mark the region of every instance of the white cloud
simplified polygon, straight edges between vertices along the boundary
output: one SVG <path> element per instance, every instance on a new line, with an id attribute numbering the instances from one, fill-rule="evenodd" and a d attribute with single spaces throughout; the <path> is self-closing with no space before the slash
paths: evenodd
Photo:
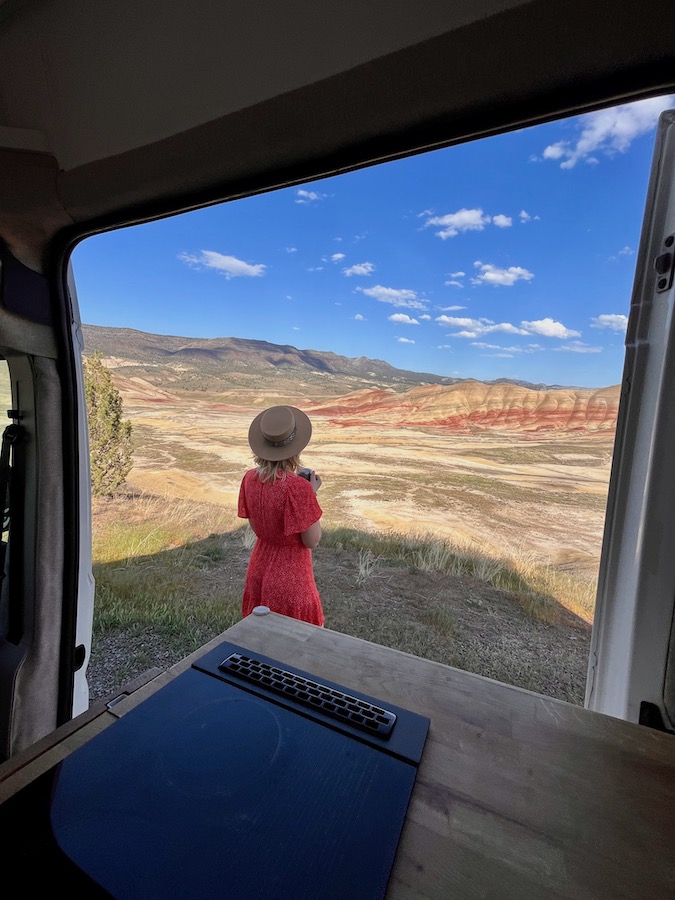
<path id="1" fill-rule="evenodd" d="M 461 288 L 463 287 L 463 283 L 457 280 L 453 279 L 452 279 L 445 282 L 444 283 L 445 286 L 455 286 Z"/>
<path id="2" fill-rule="evenodd" d="M 295 203 L 300 204 L 308 204 L 324 199 L 328 196 L 315 191 L 308 191 L 300 188 L 296 193 Z"/>
<path id="3" fill-rule="evenodd" d="M 488 358 L 513 358 L 513 353 L 500 352 L 496 353 L 481 354 L 481 355 Z"/>
<path id="4" fill-rule="evenodd" d="M 250 277 L 258 277 L 264 275 L 266 264 L 249 264 L 235 257 L 208 250 L 202 250 L 196 255 L 185 253 L 179 254 L 179 259 L 195 269 L 212 269 L 228 279 L 241 276 Z"/>
<path id="5" fill-rule="evenodd" d="M 569 344 L 554 348 L 557 351 L 562 351 L 580 353 L 598 353 L 602 352 L 602 347 L 595 347 L 587 345 L 580 341 L 574 341 Z"/>
<path id="6" fill-rule="evenodd" d="M 463 330 L 457 332 L 453 332 L 448 336 L 476 339 L 488 334 L 503 333 L 518 335 L 535 335 L 565 339 L 579 336 L 579 332 L 568 329 L 560 323 L 548 318 L 532 322 L 522 321 L 519 326 L 506 322 L 496 323 L 486 318 L 475 319 L 466 317 L 452 317 L 444 315 L 436 317 L 435 321 L 441 326 L 459 328 Z M 537 345 L 529 344 L 528 351 L 541 348 Z M 507 348 L 510 352 L 513 348 Z"/>
<path id="7" fill-rule="evenodd" d="M 470 209 L 462 208 L 456 212 L 440 216 L 431 217 L 426 221 L 425 226 L 440 226 L 441 230 L 435 233 L 444 240 L 464 232 L 477 230 L 482 231 L 491 220 L 490 216 L 485 216 L 482 209 Z"/>
<path id="8" fill-rule="evenodd" d="M 331 254 L 331 261 L 335 263 L 342 261 L 347 256 L 343 253 L 338 252 Z"/>
<path id="9" fill-rule="evenodd" d="M 450 273 L 450 277 L 453 278 L 460 278 L 465 277 L 466 273 L 462 271 L 460 271 L 456 272 Z"/>
<path id="10" fill-rule="evenodd" d="M 479 324 L 478 321 L 470 318 L 455 317 L 451 317 L 444 315 L 439 316 L 434 320 L 443 326 L 458 327 L 471 327 L 474 323 Z"/>
<path id="11" fill-rule="evenodd" d="M 445 307 L 436 307 L 436 309 L 442 312 L 460 311 L 467 308 L 465 306 L 459 305 L 453 305 Z"/>
<path id="12" fill-rule="evenodd" d="M 422 314 L 424 315 L 420 315 L 419 318 L 421 320 L 431 320 L 431 316 L 427 314 Z"/>
<path id="13" fill-rule="evenodd" d="M 443 344 L 442 345 L 438 345 L 438 349 L 453 349 L 451 345 Z"/>
<path id="14" fill-rule="evenodd" d="M 505 347 L 483 342 L 472 342 L 471 346 L 478 348 L 478 349 L 499 351 L 510 356 L 516 353 L 530 354 L 544 349 L 541 345 L 533 344 L 525 345 L 521 347 L 515 346 L 511 346 Z"/>
<path id="15" fill-rule="evenodd" d="M 297 326 L 293 326 L 292 329 L 293 330 L 298 331 L 301 329 Z"/>
<path id="16" fill-rule="evenodd" d="M 286 250 L 287 253 L 291 254 L 297 252 L 297 248 L 295 247 L 287 247 Z"/>
<path id="17" fill-rule="evenodd" d="M 322 266 L 319 266 L 315 267 L 311 267 L 307 268 L 308 273 L 309 272 L 317 272 L 322 271 L 324 267 Z"/>
<path id="18" fill-rule="evenodd" d="M 608 329 L 613 331 L 622 332 L 626 330 L 628 322 L 628 316 L 621 314 L 602 314 L 597 317 L 591 318 L 591 328 Z"/>
<path id="19" fill-rule="evenodd" d="M 369 276 L 375 269 L 375 265 L 370 262 L 363 262 L 365 263 L 356 264 L 348 268 L 343 269 L 344 275 L 348 277 L 355 275 L 360 276 Z"/>
<path id="20" fill-rule="evenodd" d="M 552 337 L 564 339 L 580 336 L 580 332 L 575 331 L 567 328 L 561 323 L 554 320 L 549 317 L 543 319 L 532 321 L 524 321 L 520 324 L 531 334 L 537 334 L 546 337 Z"/>
<path id="21" fill-rule="evenodd" d="M 524 210 L 521 210 L 519 214 L 519 215 L 521 222 L 525 223 L 531 220 L 531 215 Z"/>
<path id="22" fill-rule="evenodd" d="M 407 308 L 423 310 L 426 309 L 427 304 L 418 298 L 416 292 L 408 289 L 397 289 L 386 287 L 376 284 L 373 288 L 367 288 L 357 287 L 356 290 L 361 292 L 367 296 L 372 297 L 381 302 L 388 303 L 398 308 Z"/>
<path id="23" fill-rule="evenodd" d="M 356 314 L 354 318 L 355 318 L 356 321 L 363 321 L 365 320 L 362 314 Z"/>
<path id="24" fill-rule="evenodd" d="M 543 150 L 543 159 L 560 161 L 560 168 L 571 169 L 581 160 L 592 164 L 598 162 L 598 157 L 591 155 L 599 152 L 609 157 L 627 151 L 634 139 L 653 130 L 662 111 L 673 106 L 675 98 L 655 97 L 598 111 L 579 117 L 578 125 L 582 133 L 575 142 L 562 140 L 548 146 Z"/>
<path id="25" fill-rule="evenodd" d="M 403 337 L 398 337 L 396 340 L 401 343 L 411 344 L 415 344 L 414 340 Z"/>
<path id="26" fill-rule="evenodd" d="M 527 269 L 520 267 L 512 266 L 508 268 L 503 268 L 490 264 L 485 264 L 480 261 L 475 261 L 474 266 L 480 271 L 476 277 L 471 279 L 473 284 L 490 284 L 494 286 L 512 286 L 515 282 L 520 280 L 529 281 L 535 276 Z"/>
<path id="27" fill-rule="evenodd" d="M 626 246 L 619 251 L 619 255 L 632 255 L 633 251 L 629 246 Z"/>
<path id="28" fill-rule="evenodd" d="M 548 159 L 557 160 L 564 156 L 567 151 L 565 149 L 569 142 L 565 141 L 561 141 L 551 145 L 547 146 L 543 152 L 543 158 Z"/>
<path id="29" fill-rule="evenodd" d="M 414 318 L 412 318 L 406 314 L 398 313 L 389 316 L 388 319 L 390 321 L 397 324 L 416 325 L 420 324 L 418 320 Z"/>
<path id="30" fill-rule="evenodd" d="M 512 218 L 502 214 L 498 214 L 500 215 L 493 216 L 492 220 L 493 224 L 500 228 L 506 228 L 512 226 Z"/>

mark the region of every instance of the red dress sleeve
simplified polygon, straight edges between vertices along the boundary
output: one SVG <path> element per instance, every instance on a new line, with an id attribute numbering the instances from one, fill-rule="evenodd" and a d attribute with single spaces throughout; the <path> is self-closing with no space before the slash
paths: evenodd
<path id="1" fill-rule="evenodd" d="M 306 531 L 309 527 L 320 519 L 322 515 L 322 510 L 316 498 L 314 491 L 307 480 L 289 475 L 288 480 L 288 488 L 284 513 L 284 534 L 288 536 Z"/>
<path id="2" fill-rule="evenodd" d="M 246 475 L 241 483 L 238 502 L 238 517 L 249 519 L 249 514 L 246 502 L 245 489 Z"/>

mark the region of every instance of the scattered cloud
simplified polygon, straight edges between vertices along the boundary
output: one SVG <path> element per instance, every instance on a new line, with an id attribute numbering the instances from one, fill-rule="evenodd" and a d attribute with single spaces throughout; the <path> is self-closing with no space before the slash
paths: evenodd
<path id="1" fill-rule="evenodd" d="M 431 320 L 432 317 L 428 314 L 423 314 L 419 316 L 420 321 L 421 320 Z"/>
<path id="2" fill-rule="evenodd" d="M 363 263 L 356 264 L 348 268 L 343 269 L 344 275 L 348 277 L 356 275 L 359 276 L 370 276 L 376 267 L 370 262 L 365 262 Z"/>
<path id="3" fill-rule="evenodd" d="M 463 329 L 448 336 L 475 339 L 487 334 L 502 333 L 522 335 L 536 335 L 563 339 L 578 337 L 580 333 L 567 328 L 563 325 L 550 318 L 530 322 L 522 320 L 519 326 L 506 322 L 496 323 L 486 318 L 475 319 L 467 317 L 455 317 L 440 315 L 434 320 L 441 326 Z M 537 345 L 529 345 L 531 349 L 538 348 Z"/>
<path id="4" fill-rule="evenodd" d="M 602 314 L 597 317 L 591 318 L 591 327 L 595 328 L 604 329 L 620 332 L 625 332 L 628 322 L 628 316 L 621 314 Z"/>
<path id="5" fill-rule="evenodd" d="M 590 346 L 580 341 L 572 341 L 571 343 L 554 348 L 557 351 L 580 353 L 601 353 L 603 348 L 599 347 Z"/>
<path id="6" fill-rule="evenodd" d="M 438 349 L 448 349 L 453 350 L 452 345 L 442 344 L 443 345 L 438 345 Z"/>
<path id="7" fill-rule="evenodd" d="M 478 321 L 471 318 L 451 317 L 444 315 L 439 316 L 434 320 L 442 326 L 461 327 L 471 327 L 474 323 L 478 323 Z"/>
<path id="8" fill-rule="evenodd" d="M 357 321 L 365 321 L 364 316 L 360 314 L 356 314 L 354 318 Z"/>
<path id="9" fill-rule="evenodd" d="M 290 254 L 292 254 L 297 252 L 297 248 L 295 247 L 286 247 L 286 252 Z"/>
<path id="10" fill-rule="evenodd" d="M 497 353 L 493 353 L 482 354 L 480 355 L 489 358 L 513 358 L 513 354 L 505 352 L 499 352 Z"/>
<path id="11" fill-rule="evenodd" d="M 483 210 L 479 208 L 468 209 L 464 207 L 458 211 L 441 216 L 431 216 L 425 223 L 425 227 L 433 226 L 440 228 L 435 234 L 444 240 L 469 231 L 481 231 L 491 223 L 500 228 L 510 227 L 512 223 L 512 218 L 503 214 L 492 216 L 485 214 Z"/>
<path id="12" fill-rule="evenodd" d="M 452 279 L 445 282 L 444 283 L 445 286 L 454 286 L 460 288 L 464 287 L 463 283 L 457 280 L 453 279 Z"/>
<path id="13" fill-rule="evenodd" d="M 298 326 L 292 326 L 292 330 L 299 331 L 300 329 L 300 327 Z"/>
<path id="14" fill-rule="evenodd" d="M 465 277 L 466 273 L 462 271 L 460 271 L 456 272 L 450 273 L 450 277 L 453 278 L 460 278 Z"/>
<path id="15" fill-rule="evenodd" d="M 632 255 L 633 253 L 633 249 L 628 246 L 626 246 L 619 251 L 619 255 Z"/>
<path id="16" fill-rule="evenodd" d="M 494 286 L 511 286 L 519 280 L 530 281 L 535 275 L 525 268 L 514 266 L 507 268 L 503 268 L 490 264 L 486 264 L 476 260 L 473 265 L 479 270 L 479 274 L 471 280 L 473 284 L 490 284 Z"/>
<path id="17" fill-rule="evenodd" d="M 511 356 L 516 353 L 529 354 L 542 351 L 544 348 L 540 345 L 536 344 L 532 344 L 520 346 L 511 346 L 505 347 L 483 342 L 472 342 L 471 346 L 484 350 L 495 350 Z"/>
<path id="18" fill-rule="evenodd" d="M 467 308 L 462 305 L 453 305 L 445 307 L 437 307 L 435 308 L 441 312 L 461 311 Z"/>
<path id="19" fill-rule="evenodd" d="M 409 344 L 415 344 L 415 340 L 410 339 L 403 337 L 398 337 L 396 338 L 397 342 Z"/>
<path id="20" fill-rule="evenodd" d="M 398 308 L 408 308 L 422 310 L 426 309 L 427 304 L 418 298 L 416 292 L 408 289 L 396 289 L 378 285 L 373 286 L 375 287 L 369 288 L 356 287 L 356 290 L 381 302 L 388 303 Z"/>
<path id="21" fill-rule="evenodd" d="M 575 331 L 567 328 L 561 323 L 550 318 L 550 316 L 540 320 L 521 322 L 521 326 L 526 329 L 528 333 L 535 334 L 546 337 L 552 337 L 565 339 L 580 336 L 580 332 Z"/>
<path id="22" fill-rule="evenodd" d="M 296 193 L 295 203 L 303 205 L 310 204 L 324 199 L 329 195 L 313 191 L 308 191 L 300 188 Z"/>
<path id="23" fill-rule="evenodd" d="M 521 223 L 524 224 L 530 221 L 540 221 L 540 215 L 535 215 L 533 216 L 524 209 L 520 211 L 519 216 Z"/>
<path id="24" fill-rule="evenodd" d="M 215 251 L 201 250 L 198 254 L 180 253 L 178 258 L 191 267 L 200 270 L 207 269 L 214 270 L 228 279 L 236 277 L 259 277 L 265 274 L 266 264 L 249 264 L 233 256 L 225 255 Z"/>
<path id="25" fill-rule="evenodd" d="M 337 263 L 345 259 L 346 258 L 346 254 L 340 252 L 336 252 L 331 255 L 331 261 L 335 263 Z"/>
<path id="26" fill-rule="evenodd" d="M 581 129 L 581 133 L 576 140 L 561 140 L 546 147 L 542 155 L 545 160 L 560 161 L 560 169 L 573 169 L 580 160 L 590 164 L 597 164 L 599 160 L 595 153 L 610 157 L 620 153 L 625 153 L 636 138 L 653 130 L 662 111 L 673 106 L 675 98 L 655 97 L 590 113 L 579 118 L 577 127 Z"/>
<path id="27" fill-rule="evenodd" d="M 323 270 L 325 268 L 322 266 L 319 266 L 315 267 L 310 267 L 305 271 L 312 272 L 319 272 Z"/>
<path id="28" fill-rule="evenodd" d="M 412 318 L 406 314 L 398 313 L 389 316 L 388 320 L 396 324 L 417 325 L 421 324 L 416 318 Z"/>

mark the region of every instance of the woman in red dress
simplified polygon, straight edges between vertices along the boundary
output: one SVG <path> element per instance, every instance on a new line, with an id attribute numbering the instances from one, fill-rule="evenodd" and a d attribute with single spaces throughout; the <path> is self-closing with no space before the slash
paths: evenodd
<path id="1" fill-rule="evenodd" d="M 242 480 L 239 497 L 238 516 L 249 520 L 257 539 L 248 565 L 242 607 L 242 616 L 248 616 L 256 606 L 263 605 L 275 612 L 320 626 L 324 624 L 324 616 L 313 573 L 312 550 L 320 541 L 322 511 L 316 498 L 322 479 L 312 470 L 306 478 L 298 474 L 300 454 L 311 438 L 312 426 L 307 415 L 295 407 L 277 406 L 268 409 L 256 416 L 249 429 L 249 443 L 253 452 L 256 468 L 248 471 Z"/>

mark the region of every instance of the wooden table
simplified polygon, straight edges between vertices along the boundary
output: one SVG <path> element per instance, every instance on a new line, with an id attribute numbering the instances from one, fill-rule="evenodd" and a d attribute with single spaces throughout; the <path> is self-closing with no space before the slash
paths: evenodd
<path id="1" fill-rule="evenodd" d="M 430 717 L 431 725 L 388 890 L 387 898 L 638 898 L 653 900 L 675 897 L 675 737 L 331 631 L 272 614 L 242 620 L 192 656 L 146 683 L 110 708 L 99 705 L 0 767 L 0 802 L 188 667 L 193 660 L 225 639 L 316 675 Z"/>

